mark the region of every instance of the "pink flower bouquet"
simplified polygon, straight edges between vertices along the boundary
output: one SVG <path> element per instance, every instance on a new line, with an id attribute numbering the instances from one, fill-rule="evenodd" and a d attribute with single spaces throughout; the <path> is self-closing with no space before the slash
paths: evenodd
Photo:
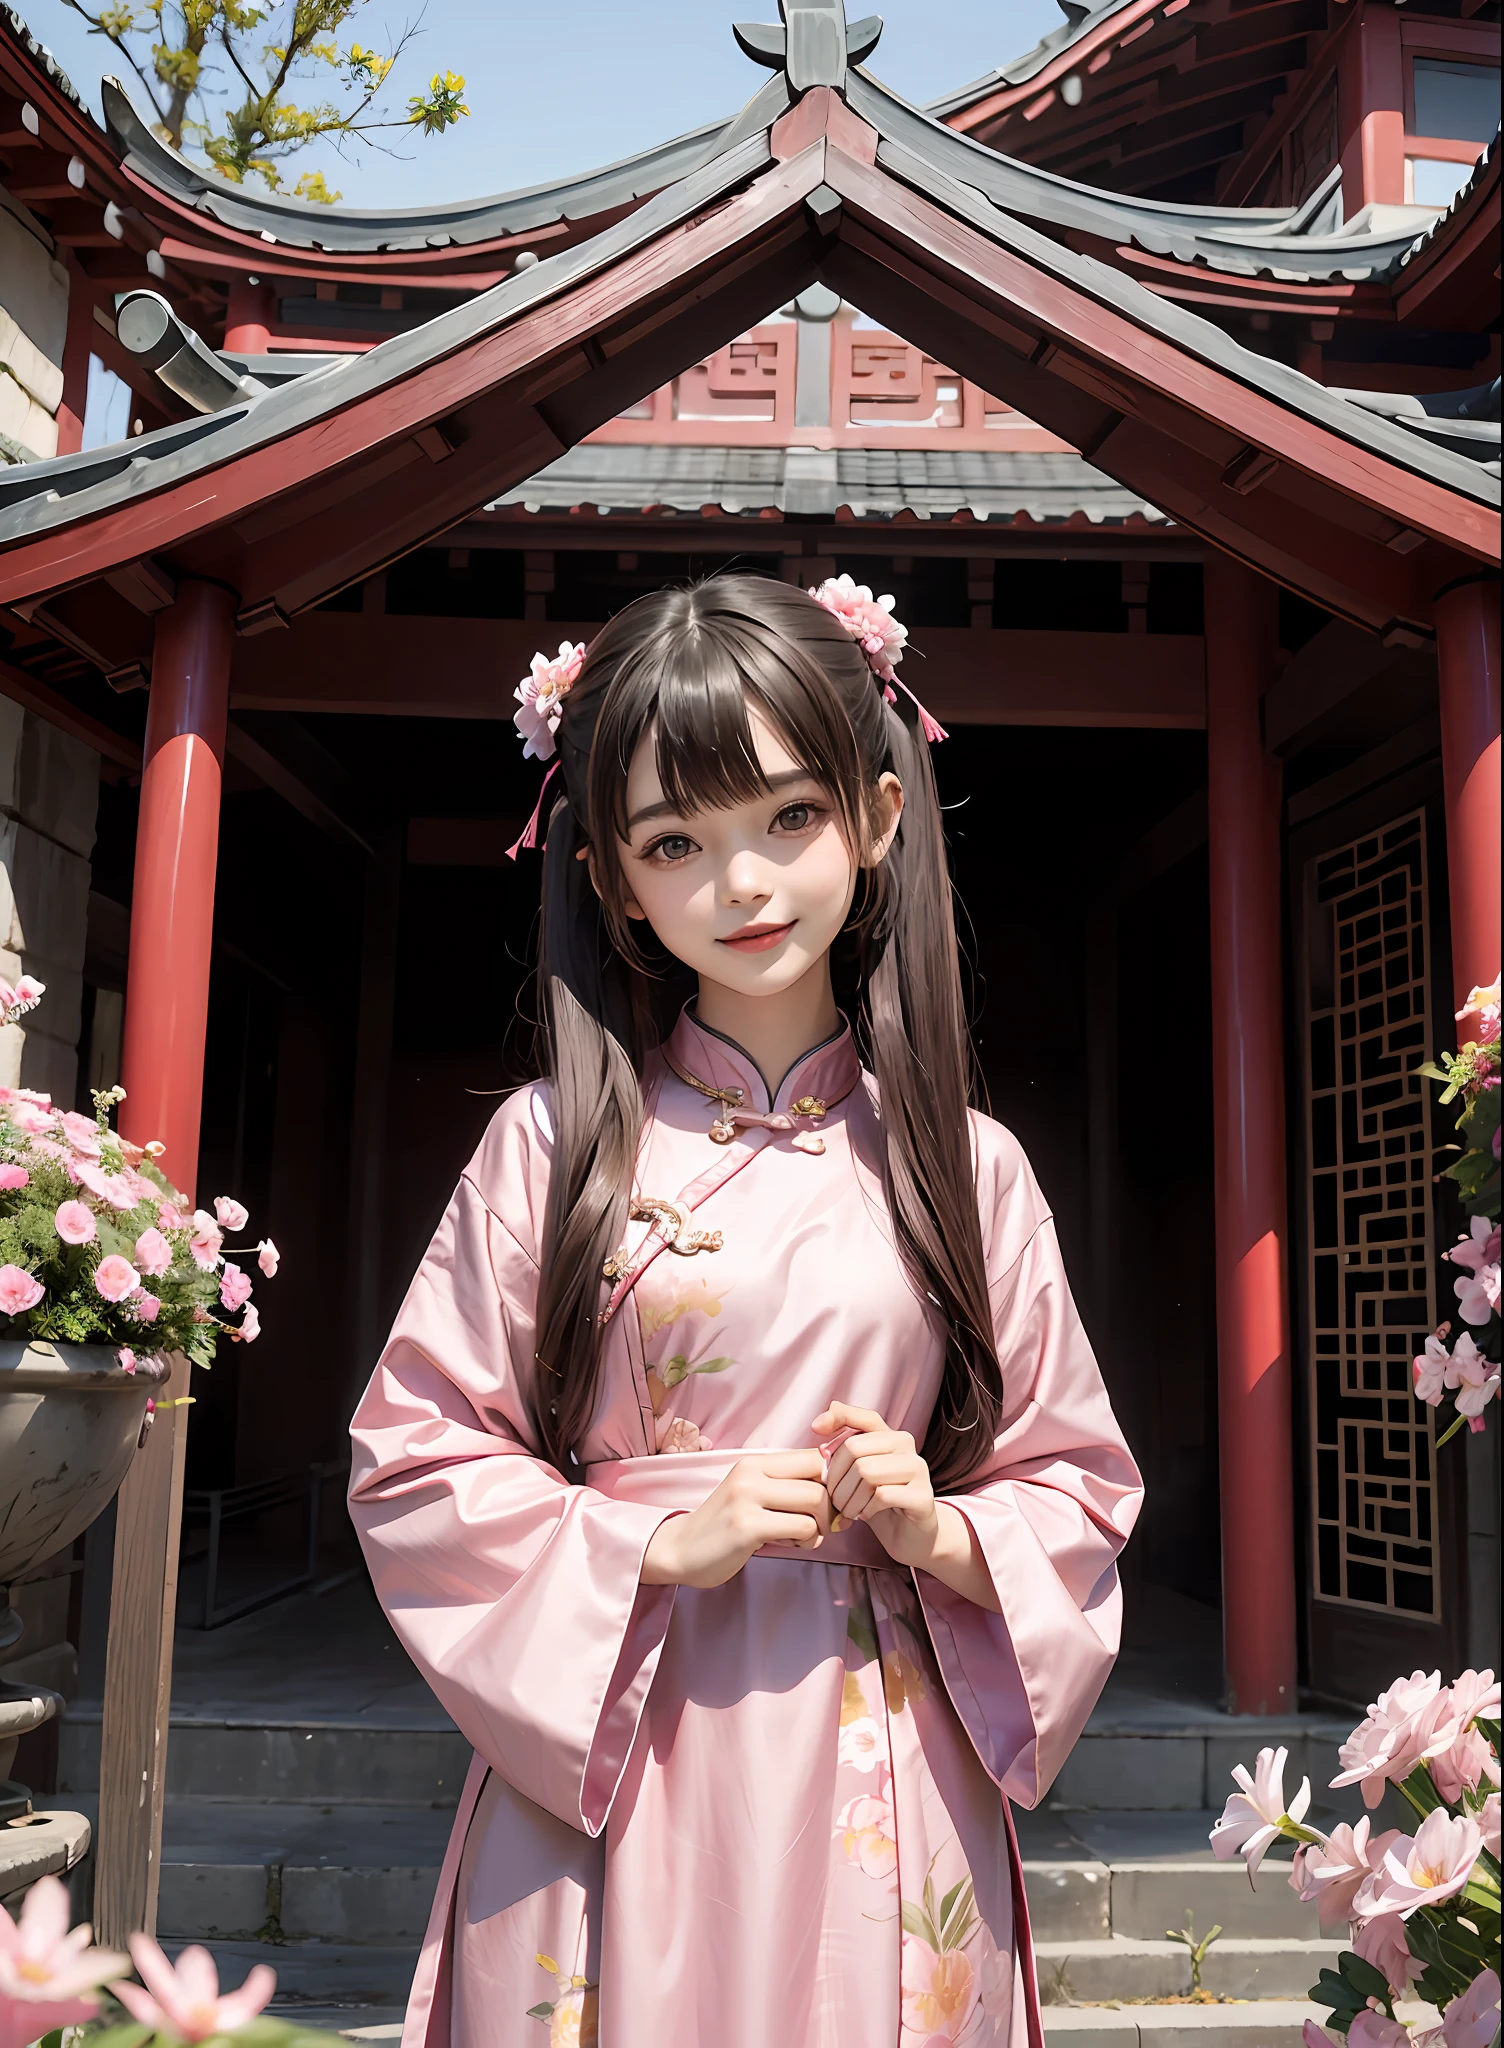
<path id="1" fill-rule="evenodd" d="M 249 1276 L 226 1252 L 255 1260 L 264 1276 L 275 1272 L 279 1255 L 269 1239 L 242 1247 L 226 1246 L 226 1234 L 243 1230 L 248 1218 L 242 1205 L 222 1195 L 210 1211 L 193 1211 L 155 1163 L 161 1147 L 129 1145 L 111 1126 L 109 1114 L 125 1093 L 119 1087 L 94 1094 L 95 1118 L 55 1107 L 47 1096 L 26 1089 L 0 1088 L 0 1336 L 110 1345 L 127 1372 L 165 1352 L 179 1351 L 199 1366 L 211 1364 L 219 1338 L 252 1342 L 260 1325 Z"/>
<path id="2" fill-rule="evenodd" d="M 1500 1687 L 1491 1671 L 1465 1672 L 1447 1687 L 1438 1673 L 1415 1672 L 1387 1688 L 1341 1747 L 1334 1788 L 1359 1786 L 1366 1808 L 1377 1809 L 1388 1786 L 1396 1786 L 1420 1819 L 1413 1835 L 1396 1828 L 1373 1833 L 1369 1815 L 1325 1833 L 1308 1823 L 1309 1781 L 1285 1805 L 1285 1749 L 1260 1751 L 1253 1776 L 1241 1765 L 1232 1773 L 1239 1786 L 1210 1835 L 1217 1857 L 1244 1856 L 1251 1881 L 1269 1845 L 1281 1836 L 1298 1844 L 1288 1880 L 1303 1900 L 1315 1904 L 1324 1934 L 1346 1927 L 1351 1945 L 1311 1990 L 1311 1998 L 1333 2010 L 1326 2030 L 1308 2021 L 1305 2048 L 1325 2048 L 1345 2033 L 1350 2048 L 1492 2048 L 1499 2025 L 1500 1861 Z M 1395 2015 L 1395 2000 L 1415 1995 L 1442 2010 L 1441 2027 L 1415 2034 Z"/>

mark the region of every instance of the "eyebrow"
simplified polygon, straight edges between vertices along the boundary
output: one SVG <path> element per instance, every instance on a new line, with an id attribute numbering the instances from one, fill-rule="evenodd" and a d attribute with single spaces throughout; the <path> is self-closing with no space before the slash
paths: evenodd
<path id="1" fill-rule="evenodd" d="M 671 800 L 665 799 L 655 804 L 644 807 L 631 815 L 627 821 L 628 833 L 641 823 L 667 816 L 681 816 Z M 773 793 L 796 783 L 819 780 L 812 772 L 802 767 L 767 777 L 768 790 Z"/>

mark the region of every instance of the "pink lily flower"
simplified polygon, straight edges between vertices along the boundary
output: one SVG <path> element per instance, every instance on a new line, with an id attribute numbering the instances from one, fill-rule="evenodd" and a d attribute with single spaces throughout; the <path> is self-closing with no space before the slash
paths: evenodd
<path id="1" fill-rule="evenodd" d="M 1354 1828 L 1340 1823 L 1322 1845 L 1301 1845 L 1296 1851 L 1290 1881 L 1304 1903 L 1317 1902 L 1320 1928 L 1326 1934 L 1344 1930 L 1352 1916 L 1352 1905 L 1360 1885 L 1380 1865 L 1389 1847 L 1400 1839 L 1400 1830 L 1393 1829 L 1370 1839 L 1371 1820 L 1366 1813 Z"/>
<path id="2" fill-rule="evenodd" d="M 1501 1984 L 1499 1976 L 1493 1969 L 1485 1969 L 1463 1993 L 1449 2003 L 1444 2012 L 1440 2034 L 1447 2048 L 1491 2048 L 1500 2028 Z"/>
<path id="3" fill-rule="evenodd" d="M 274 1242 L 268 1237 L 260 1243 L 257 1249 L 257 1263 L 264 1277 L 275 1277 L 279 1266 L 280 1254 Z"/>
<path id="4" fill-rule="evenodd" d="M 1476 1817 L 1480 1828 L 1484 1848 L 1497 1859 L 1501 1850 L 1501 1800 L 1499 1791 L 1495 1790 L 1488 1795 Z"/>
<path id="5" fill-rule="evenodd" d="M 243 1229 L 248 1219 L 248 1210 L 241 1204 L 232 1198 L 223 1195 L 215 1198 L 214 1209 L 218 1223 L 225 1232 L 237 1232 Z"/>
<path id="6" fill-rule="evenodd" d="M 1486 1740 L 1474 1725 L 1478 1718 L 1495 1719 L 1500 1715 L 1501 1688 L 1492 1671 L 1465 1670 L 1446 1692 L 1448 1722 L 1454 1737 L 1448 1747 L 1430 1758 L 1431 1774 L 1442 1797 L 1453 1805 L 1461 1800 L 1464 1791 L 1474 1791 L 1482 1780 L 1492 1752 Z"/>
<path id="7" fill-rule="evenodd" d="M 129 1936 L 130 1953 L 145 1988 L 122 1982 L 114 1993 L 138 2021 L 187 2043 L 198 2043 L 242 2027 L 264 2009 L 276 1985 L 275 1972 L 266 1964 L 255 1965 L 238 1991 L 220 1996 L 216 1965 L 207 1950 L 195 1945 L 182 1951 L 175 1969 L 154 1939 L 139 1933 Z"/>
<path id="8" fill-rule="evenodd" d="M 1408 1984 L 1423 1975 L 1424 1965 L 1413 1957 L 1408 1947 L 1403 1920 L 1398 1913 L 1381 1913 L 1355 1922 L 1351 1942 L 1353 1952 L 1379 1970 L 1395 1995 L 1403 1995 Z"/>
<path id="9" fill-rule="evenodd" d="M 1411 2048 L 1411 2037 L 1408 2028 L 1379 2011 L 1368 2008 L 1356 2015 L 1347 2035 L 1348 2048 Z"/>
<path id="10" fill-rule="evenodd" d="M 1228 1861 L 1235 1852 L 1244 1856 L 1251 1882 L 1268 1848 L 1283 1833 L 1282 1822 L 1286 1817 L 1298 1824 L 1310 1803 L 1311 1791 L 1308 1777 L 1303 1779 L 1299 1790 L 1286 1809 L 1283 1786 L 1283 1772 L 1289 1752 L 1284 1748 L 1259 1750 L 1252 1778 L 1243 1765 L 1234 1766 L 1232 1775 L 1242 1790 L 1228 1798 L 1223 1814 L 1209 1834 L 1215 1857 Z"/>
<path id="11" fill-rule="evenodd" d="M 260 1319 L 258 1310 L 253 1302 L 245 1305 L 240 1326 L 230 1332 L 231 1336 L 243 1342 L 255 1342 L 260 1333 Z"/>
<path id="12" fill-rule="evenodd" d="M 90 1947 L 92 1929 L 85 1923 L 69 1932 L 69 1902 L 66 1887 L 54 1876 L 43 1876 L 29 1889 L 17 1921 L 0 1905 L 0 2048 L 22 2048 L 54 2029 L 81 2023 L 98 2014 L 97 1987 L 121 1975 L 129 1967 L 125 1955 Z"/>
<path id="13" fill-rule="evenodd" d="M 1467 1883 L 1482 1847 L 1482 1833 L 1475 1820 L 1465 1816 L 1454 1817 L 1441 1808 L 1428 1815 L 1414 1837 L 1402 1836 L 1387 1850 L 1382 1864 L 1360 1887 L 1353 1906 L 1358 1919 L 1395 1915 L 1406 1919 L 1423 1905 L 1437 1904 L 1461 1891 Z"/>

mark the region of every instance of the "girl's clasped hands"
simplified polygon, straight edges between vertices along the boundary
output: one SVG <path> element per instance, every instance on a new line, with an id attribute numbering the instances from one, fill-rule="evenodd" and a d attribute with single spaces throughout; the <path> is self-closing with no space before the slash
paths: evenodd
<path id="1" fill-rule="evenodd" d="M 662 1522 L 649 1544 L 640 1576 L 644 1584 L 675 1584 L 707 1589 L 726 1584 L 763 1545 L 780 1541 L 815 1552 L 836 1526 L 860 1522 L 869 1526 L 896 1565 L 928 1571 L 977 1604 L 1000 1611 L 991 1576 L 966 1517 L 949 1502 L 935 1500 L 928 1467 L 911 1434 L 891 1428 L 877 1412 L 834 1401 L 811 1422 L 821 1446 L 804 1451 L 750 1453 L 740 1459 L 700 1507 Z"/>

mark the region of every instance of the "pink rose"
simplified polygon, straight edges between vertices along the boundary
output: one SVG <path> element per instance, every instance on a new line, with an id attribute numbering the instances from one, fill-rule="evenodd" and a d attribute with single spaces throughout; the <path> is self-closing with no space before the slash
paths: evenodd
<path id="1" fill-rule="evenodd" d="M 17 1129 L 27 1134 L 35 1134 L 50 1131 L 57 1127 L 58 1113 L 51 1107 L 49 1098 L 30 1090 L 8 1091 L 5 1103 L 5 1118 Z"/>
<path id="2" fill-rule="evenodd" d="M 236 1232 L 243 1229 L 248 1219 L 248 1210 L 232 1198 L 223 1195 L 215 1198 L 214 1209 L 218 1223 L 225 1232 Z"/>
<path id="3" fill-rule="evenodd" d="M 157 1227 L 150 1227 L 137 1238 L 135 1246 L 135 1259 L 140 1270 L 149 1277 L 160 1277 L 168 1272 L 172 1264 L 173 1254 L 171 1244 Z"/>
<path id="4" fill-rule="evenodd" d="M 94 1274 L 94 1283 L 97 1291 L 106 1300 L 117 1303 L 123 1301 L 139 1287 L 141 1278 L 129 1261 L 119 1254 L 111 1254 L 99 1262 Z"/>
<path id="5" fill-rule="evenodd" d="M 134 1375 L 137 1368 L 137 1360 L 134 1351 L 127 1347 L 121 1347 L 117 1352 L 117 1362 L 126 1373 Z"/>
<path id="6" fill-rule="evenodd" d="M 242 1342 L 254 1342 L 260 1334 L 260 1322 L 259 1313 L 254 1303 L 248 1303 L 245 1307 L 240 1325 L 232 1334 Z"/>
<path id="7" fill-rule="evenodd" d="M 143 1289 L 137 1292 L 130 1303 L 138 1318 L 145 1323 L 152 1323 L 157 1319 L 161 1306 L 160 1299 Z"/>
<path id="8" fill-rule="evenodd" d="M 269 1238 L 262 1241 L 258 1247 L 257 1259 L 259 1268 L 265 1277 L 274 1277 L 279 1269 L 280 1254 L 274 1242 Z"/>
<path id="9" fill-rule="evenodd" d="M 66 1243 L 80 1245 L 93 1241 L 97 1234 L 94 1216 L 84 1203 L 69 1200 L 60 1205 L 55 1213 L 54 1221 L 59 1235 Z"/>
<path id="10" fill-rule="evenodd" d="M 30 1311 L 43 1297 L 44 1290 L 30 1273 L 12 1263 L 7 1263 L 0 1267 L 0 1312 L 11 1317 Z"/>
<path id="11" fill-rule="evenodd" d="M 220 1302 L 228 1310 L 236 1310 L 248 1301 L 252 1291 L 252 1284 L 248 1276 L 234 1262 L 227 1262 L 223 1270 L 220 1288 Z"/>
<path id="12" fill-rule="evenodd" d="M 9 1191 L 22 1189 L 29 1185 L 30 1179 L 29 1172 L 22 1166 L 9 1162 L 0 1163 L 0 1191 Z"/>

